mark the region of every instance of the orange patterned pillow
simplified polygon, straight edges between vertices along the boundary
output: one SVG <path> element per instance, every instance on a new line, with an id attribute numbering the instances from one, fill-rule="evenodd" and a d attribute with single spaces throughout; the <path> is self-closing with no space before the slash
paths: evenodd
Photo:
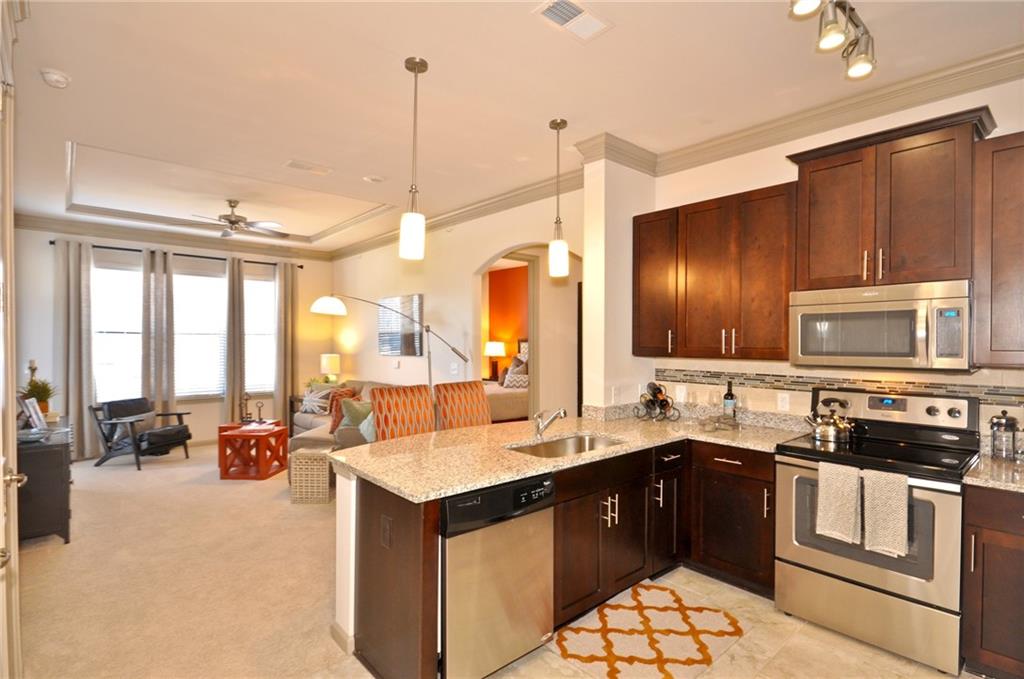
<path id="1" fill-rule="evenodd" d="M 347 399 L 360 400 L 354 389 L 346 387 L 334 389 L 330 395 L 328 411 L 331 417 L 329 432 L 333 434 L 343 418 L 343 410 L 341 405 L 342 399 Z"/>

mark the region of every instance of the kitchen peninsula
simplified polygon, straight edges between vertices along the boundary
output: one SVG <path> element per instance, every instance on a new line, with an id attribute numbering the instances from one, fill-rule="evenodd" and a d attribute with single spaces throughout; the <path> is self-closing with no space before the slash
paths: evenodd
<path id="1" fill-rule="evenodd" d="M 774 469 L 772 457 L 776 445 L 805 431 L 744 425 L 738 430 L 702 431 L 697 421 L 654 422 L 631 419 L 611 421 L 571 418 L 556 422 L 544 436 L 546 441 L 586 433 L 612 438 L 614 445 L 578 454 L 544 458 L 509 449 L 536 440 L 532 421 L 442 431 L 365 445 L 331 454 L 338 478 L 337 595 L 335 638 L 380 677 L 435 676 L 439 667 L 439 571 L 442 499 L 455 495 L 549 474 L 554 474 L 554 625 L 560 625 L 642 579 L 688 558 L 691 563 L 756 591 L 770 592 L 772 580 Z M 683 487 L 693 488 L 693 502 L 683 502 Z M 614 526 L 611 519 L 613 494 L 615 499 Z"/>

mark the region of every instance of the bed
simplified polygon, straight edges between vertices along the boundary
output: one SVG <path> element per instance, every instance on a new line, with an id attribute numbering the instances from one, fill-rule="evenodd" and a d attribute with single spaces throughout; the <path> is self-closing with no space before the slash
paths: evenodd
<path id="1" fill-rule="evenodd" d="M 523 420 L 529 418 L 528 407 L 528 388 L 507 388 L 494 381 L 484 381 L 484 389 L 490 406 L 492 421 L 496 423 L 517 420 Z"/>

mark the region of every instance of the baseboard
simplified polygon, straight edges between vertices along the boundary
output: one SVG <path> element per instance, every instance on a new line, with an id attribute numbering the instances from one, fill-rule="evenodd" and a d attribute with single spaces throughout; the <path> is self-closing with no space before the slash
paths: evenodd
<path id="1" fill-rule="evenodd" d="M 332 638 L 343 651 L 351 656 L 354 652 L 354 639 L 345 632 L 336 621 L 331 623 L 330 628 L 330 634 Z"/>
<path id="2" fill-rule="evenodd" d="M 194 439 L 189 441 L 190 445 L 197 446 L 215 445 L 219 442 L 217 439 L 201 440 L 196 440 Z"/>

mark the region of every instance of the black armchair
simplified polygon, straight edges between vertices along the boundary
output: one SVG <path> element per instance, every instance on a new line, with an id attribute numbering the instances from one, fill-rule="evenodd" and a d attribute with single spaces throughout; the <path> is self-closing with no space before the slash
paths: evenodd
<path id="1" fill-rule="evenodd" d="M 183 421 L 188 412 L 155 413 L 152 402 L 144 398 L 112 401 L 90 407 L 105 453 L 94 465 L 99 466 L 111 459 L 122 455 L 133 454 L 137 469 L 141 470 L 141 455 L 164 455 L 177 446 L 184 447 L 185 457 L 189 459 L 188 442 L 192 437 L 188 426 Z M 176 423 L 156 427 L 157 418 L 176 418 Z"/>

